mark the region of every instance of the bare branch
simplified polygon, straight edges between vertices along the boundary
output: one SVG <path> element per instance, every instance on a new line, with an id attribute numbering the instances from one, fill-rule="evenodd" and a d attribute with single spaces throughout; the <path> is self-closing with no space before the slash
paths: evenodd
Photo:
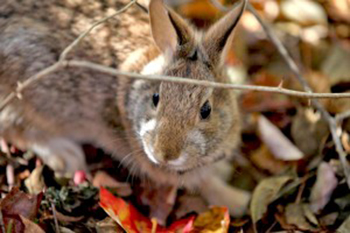
<path id="1" fill-rule="evenodd" d="M 63 62 L 56 62 L 56 63 L 48 67 L 34 75 L 29 78 L 22 83 L 18 83 L 18 85 L 15 91 L 10 93 L 0 104 L 0 111 L 2 111 L 7 105 L 8 104 L 16 98 L 16 97 L 21 98 L 21 95 L 22 91 L 30 85 L 40 80 L 45 77 L 49 74 L 57 70 L 61 67 L 62 63 Z"/>
<path id="2" fill-rule="evenodd" d="M 157 75 L 145 75 L 134 73 L 117 70 L 115 69 L 98 64 L 86 61 L 71 60 L 63 65 L 71 67 L 83 67 L 95 70 L 113 75 L 125 76 L 130 78 L 147 80 L 152 81 L 162 81 L 178 83 L 195 85 L 215 88 L 228 89 L 247 91 L 254 91 L 267 92 L 286 95 L 303 98 L 350 98 L 350 93 L 310 93 L 292 90 L 281 87 L 271 87 L 263 86 L 245 85 L 224 83 L 212 82 L 211 81 L 199 80 L 189 79 L 191 78 L 169 76 Z"/>
<path id="3" fill-rule="evenodd" d="M 336 114 L 336 119 L 337 123 L 339 123 L 346 119 L 350 117 L 350 111 L 346 111 L 346 112 L 341 113 L 337 115 Z"/>

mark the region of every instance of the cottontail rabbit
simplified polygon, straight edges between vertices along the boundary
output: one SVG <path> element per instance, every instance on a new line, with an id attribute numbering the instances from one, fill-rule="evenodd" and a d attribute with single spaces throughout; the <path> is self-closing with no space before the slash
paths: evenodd
<path id="1" fill-rule="evenodd" d="M 245 212 L 248 198 L 245 192 L 231 188 L 213 174 L 211 165 L 230 156 L 239 143 L 240 127 L 239 111 L 233 91 L 164 82 L 158 83 L 112 76 L 82 68 L 69 68 L 49 75 L 43 80 L 27 88 L 24 92 L 22 100 L 15 100 L 0 113 L 0 136 L 21 148 L 33 150 L 51 167 L 62 172 L 86 168 L 80 143 L 90 143 L 102 148 L 124 163 L 136 167 L 140 176 L 146 176 L 159 184 L 182 186 L 186 188 L 200 190 L 211 204 L 220 204 L 228 206 L 232 214 L 239 215 Z M 204 33 L 197 32 L 177 14 L 163 5 L 162 0 L 151 0 L 149 7 L 150 29 L 145 20 L 146 15 L 134 6 L 126 13 L 118 16 L 84 40 L 84 43 L 69 57 L 93 61 L 125 70 L 146 74 L 160 74 L 227 83 L 223 62 L 228 49 L 232 43 L 233 31 L 245 7 L 245 3 L 230 12 Z M 92 0 L 75 5 L 68 0 L 24 1 L 6 0 L 0 9 L 0 101 L 16 87 L 17 82 L 22 81 L 56 61 L 60 52 L 84 29 L 89 26 L 88 22 L 99 14 L 104 15 L 114 6 L 119 7 L 128 2 L 119 0 L 112 4 L 103 5 Z"/>

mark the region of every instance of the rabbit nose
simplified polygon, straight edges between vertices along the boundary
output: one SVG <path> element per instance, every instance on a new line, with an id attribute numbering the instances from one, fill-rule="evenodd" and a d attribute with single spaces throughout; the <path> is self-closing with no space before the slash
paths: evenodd
<path id="1" fill-rule="evenodd" d="M 159 162 L 161 164 L 165 164 L 163 165 L 170 163 L 175 160 L 179 158 L 178 153 L 174 153 L 173 151 L 167 150 L 163 151 L 155 150 L 155 154 L 154 156 L 158 163 Z"/>

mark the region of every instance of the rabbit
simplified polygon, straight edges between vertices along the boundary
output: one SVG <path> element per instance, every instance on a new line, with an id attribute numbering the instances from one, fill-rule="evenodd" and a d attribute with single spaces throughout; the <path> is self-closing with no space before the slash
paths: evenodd
<path id="1" fill-rule="evenodd" d="M 245 213 L 250 196 L 247 192 L 230 187 L 214 172 L 216 164 L 229 158 L 240 141 L 240 117 L 236 94 L 229 90 L 165 82 L 151 82 L 144 80 L 133 80 L 123 76 L 117 77 L 82 68 L 68 68 L 48 75 L 45 79 L 28 87 L 22 94 L 22 98 L 11 102 L 0 114 L 0 136 L 22 149 L 30 149 L 43 159 L 49 166 L 60 172 L 73 172 L 77 170 L 87 170 L 81 143 L 90 143 L 110 153 L 127 167 L 136 168 L 137 176 L 149 178 L 158 185 L 170 185 L 200 192 L 209 204 L 224 205 L 228 207 L 232 215 L 239 216 Z M 147 75 L 155 74 L 184 77 L 200 80 L 228 82 L 224 62 L 228 50 L 232 45 L 234 30 L 245 8 L 245 0 L 240 7 L 234 9 L 204 32 L 197 31 L 178 14 L 164 5 L 163 0 L 151 0 L 149 4 L 149 25 L 145 24 L 144 18 L 135 9 L 114 24 L 106 26 L 105 31 L 123 34 L 123 30 L 127 31 L 125 36 L 117 34 L 119 41 L 110 41 L 103 29 L 90 36 L 69 58 L 84 59 L 108 65 L 125 71 L 138 72 Z M 0 21 L 0 101 L 15 88 L 17 83 L 22 81 L 56 61 L 59 54 L 77 34 L 76 29 L 69 24 L 76 20 L 67 20 L 68 15 L 80 14 L 80 8 L 70 6 L 62 12 L 59 8 L 52 10 L 52 6 L 63 6 L 54 0 L 46 1 L 52 3 L 32 3 L 29 9 L 38 4 L 42 15 L 31 13 L 22 6 L 14 4 L 12 0 L 8 0 L 0 9 L 0 15 L 5 15 Z M 144 26 L 143 30 L 132 28 L 139 23 Z M 66 19 L 66 23 L 56 21 L 55 17 Z M 132 17 L 140 21 L 129 24 Z M 73 7 L 75 14 L 68 14 Z M 47 13 L 56 12 L 54 16 Z M 119 49 L 122 45 L 128 48 Z M 123 24 L 122 19 L 128 22 Z M 63 2 L 70 4 L 68 0 Z"/>

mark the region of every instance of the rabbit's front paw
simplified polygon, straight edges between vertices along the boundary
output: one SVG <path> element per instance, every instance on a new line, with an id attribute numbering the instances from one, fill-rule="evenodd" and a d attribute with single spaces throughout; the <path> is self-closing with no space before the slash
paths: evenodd
<path id="1" fill-rule="evenodd" d="M 87 166 L 85 160 L 85 156 L 81 146 L 70 140 L 63 138 L 56 138 L 43 142 L 36 142 L 31 144 L 30 149 L 34 152 L 50 167 L 56 172 L 63 175 L 72 175 L 76 171 L 80 170 L 87 171 Z"/>

